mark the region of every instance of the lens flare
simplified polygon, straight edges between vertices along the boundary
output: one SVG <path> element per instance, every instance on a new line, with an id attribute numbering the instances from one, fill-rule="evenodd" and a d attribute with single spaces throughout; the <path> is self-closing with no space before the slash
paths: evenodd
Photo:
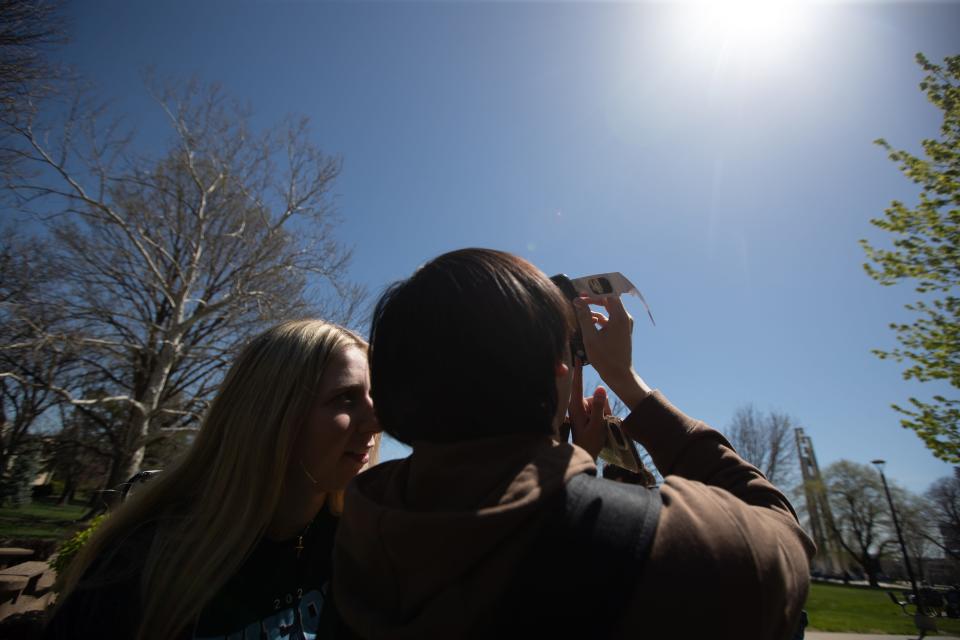
<path id="1" fill-rule="evenodd" d="M 720 45 L 724 48 L 754 55 L 772 55 L 787 48 L 794 39 L 804 31 L 810 9 L 802 3 L 783 0 L 729 0 L 705 3 L 684 3 L 684 30 L 693 45 Z"/>

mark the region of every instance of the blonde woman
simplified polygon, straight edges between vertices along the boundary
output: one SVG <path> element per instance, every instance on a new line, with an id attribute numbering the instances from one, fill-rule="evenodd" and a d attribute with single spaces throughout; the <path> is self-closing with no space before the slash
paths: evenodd
<path id="1" fill-rule="evenodd" d="M 366 342 L 350 331 L 320 320 L 287 322 L 258 336 L 245 348 L 227 374 L 193 445 L 179 464 L 157 476 L 107 519 L 64 576 L 60 603 L 46 629 L 46 637 L 206 638 L 325 637 L 339 624 L 330 597 L 331 550 L 345 486 L 358 472 L 375 461 L 380 431 L 371 405 Z"/>

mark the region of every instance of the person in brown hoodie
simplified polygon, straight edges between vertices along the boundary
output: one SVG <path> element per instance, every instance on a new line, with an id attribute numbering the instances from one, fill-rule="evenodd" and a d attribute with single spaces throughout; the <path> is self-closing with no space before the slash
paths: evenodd
<path id="1" fill-rule="evenodd" d="M 387 462 L 359 475 L 349 487 L 334 550 L 333 596 L 346 624 L 362 638 L 447 638 L 530 635 L 582 635 L 607 637 L 782 639 L 793 637 L 807 593 L 813 545 L 785 496 L 737 453 L 720 433 L 681 412 L 636 374 L 632 365 L 632 321 L 618 297 L 596 298 L 583 295 L 571 305 L 545 275 L 523 259 L 490 249 L 466 249 L 441 255 L 386 291 L 376 306 L 371 329 L 371 392 L 382 429 L 414 449 L 409 458 Z M 553 550 L 550 543 L 580 524 L 562 516 L 573 478 L 596 474 L 595 459 L 603 440 L 604 389 L 581 401 L 579 367 L 572 360 L 569 340 L 578 326 L 593 368 L 632 411 L 623 423 L 624 431 L 646 448 L 665 480 L 661 488 L 630 487 L 638 493 L 615 516 L 638 542 L 623 566 L 640 569 L 620 581 L 586 580 L 575 559 L 603 556 L 603 549 L 571 545 Z M 576 393 L 570 405 L 574 444 L 557 438 L 573 389 Z M 551 549 L 547 565 L 530 562 L 546 549 Z M 612 509 L 611 501 L 595 500 L 597 509 Z M 604 306 L 606 315 L 591 310 L 590 304 Z M 589 476 L 589 483 L 615 483 Z M 603 545 L 599 538 L 584 546 Z"/>

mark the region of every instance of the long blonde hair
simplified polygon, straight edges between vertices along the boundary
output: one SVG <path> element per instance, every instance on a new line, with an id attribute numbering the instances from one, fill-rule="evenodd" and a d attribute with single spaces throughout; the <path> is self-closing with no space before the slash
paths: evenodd
<path id="1" fill-rule="evenodd" d="M 136 637 L 147 639 L 172 637 L 183 631 L 183 624 L 194 622 L 210 599 L 238 569 L 263 535 L 278 504 L 295 437 L 311 406 L 329 358 L 339 349 L 354 346 L 366 350 L 366 341 L 345 328 L 315 319 L 286 322 L 256 337 L 242 351 L 226 375 L 195 440 L 181 461 L 146 484 L 138 494 L 109 516 L 71 564 L 62 581 L 61 603 L 78 587 L 93 562 L 110 553 L 146 523 L 155 524 L 153 538 L 143 563 L 140 585 L 143 610 Z M 328 496 L 327 503 L 336 514 L 342 509 L 343 491 Z"/>

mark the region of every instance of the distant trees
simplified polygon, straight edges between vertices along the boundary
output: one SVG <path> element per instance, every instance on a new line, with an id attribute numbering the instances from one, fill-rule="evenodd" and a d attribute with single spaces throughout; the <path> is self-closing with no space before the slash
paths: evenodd
<path id="1" fill-rule="evenodd" d="M 924 580 L 927 574 L 926 563 L 936 552 L 937 545 L 933 542 L 937 536 L 936 531 L 935 521 L 930 518 L 930 505 L 924 497 L 913 493 L 901 487 L 894 485 L 890 489 L 903 537 L 905 547 L 917 580 Z M 890 531 L 892 549 L 894 544 L 893 537 L 895 533 Z"/>
<path id="2" fill-rule="evenodd" d="M 830 465 L 823 473 L 839 541 L 842 546 L 861 567 L 872 586 L 878 586 L 879 558 L 893 539 L 888 533 L 889 511 L 881 481 L 876 471 L 868 465 L 842 460 Z"/>
<path id="3" fill-rule="evenodd" d="M 62 403 L 58 408 L 60 427 L 51 440 L 46 461 L 47 467 L 60 484 L 60 492 L 55 497 L 58 504 L 64 504 L 76 500 L 78 490 L 82 487 L 103 487 L 105 479 L 110 469 L 111 449 L 109 441 L 98 428 L 98 424 L 82 411 Z M 100 496 L 93 496 L 88 501 L 91 507 L 99 508 L 102 501 Z"/>
<path id="4" fill-rule="evenodd" d="M 840 544 L 863 570 L 872 586 L 878 586 L 881 557 L 890 554 L 900 562 L 901 552 L 889 505 L 878 472 L 869 465 L 841 460 L 830 465 L 824 472 L 824 478 Z M 934 516 L 938 508 L 922 496 L 911 493 L 888 479 L 891 495 L 911 565 L 918 579 L 925 576 L 925 561 L 930 558 L 937 546 L 937 521 Z"/>
<path id="5" fill-rule="evenodd" d="M 882 218 L 870 220 L 875 226 L 891 234 L 893 249 L 878 248 L 861 239 L 869 261 L 865 266 L 868 274 L 885 286 L 910 281 L 922 299 L 906 307 L 917 317 L 912 323 L 890 324 L 901 346 L 892 350 L 874 350 L 878 356 L 911 363 L 902 373 L 905 379 L 946 381 L 956 392 L 960 387 L 960 298 L 955 294 L 960 281 L 960 144 L 960 56 L 948 56 L 941 66 L 917 53 L 917 61 L 927 74 L 920 86 L 931 103 L 941 110 L 943 117 L 939 138 L 921 141 L 925 158 L 895 149 L 884 139 L 877 140 L 908 179 L 921 187 L 919 201 L 913 208 L 894 200 Z M 914 430 L 936 457 L 952 463 L 960 463 L 960 399 L 936 395 L 929 401 L 909 398 L 910 407 L 892 406 L 906 417 L 901 422 L 903 426 Z"/>
<path id="6" fill-rule="evenodd" d="M 4 285 L 0 314 L 18 333 L 0 340 L 0 381 L 17 392 L 4 406 L 13 406 L 34 393 L 67 407 L 100 434 L 99 445 L 110 457 L 107 486 L 118 484 L 138 470 L 150 445 L 183 428 L 193 430 L 236 347 L 270 323 L 295 316 L 320 315 L 342 323 L 353 320 L 366 293 L 347 278 L 350 250 L 333 236 L 337 220 L 328 194 L 340 170 L 340 159 L 325 154 L 311 141 L 305 119 L 289 119 L 263 132 L 252 130 L 248 110 L 227 98 L 219 88 L 193 82 L 178 86 L 150 86 L 170 128 L 168 144 L 154 152 L 136 145 L 135 137 L 81 93 L 50 117 L 39 108 L 22 110 L 6 120 L 8 151 L 22 158 L 16 171 L 5 171 L 3 188 L 17 209 L 32 216 L 42 227 L 38 236 L 9 243 L 0 278 Z M 31 272 L 49 275 L 41 286 L 7 290 L 6 283 Z M 35 355 L 44 366 L 29 364 Z"/>
<path id="7" fill-rule="evenodd" d="M 55 305 L 43 303 L 46 288 L 51 284 L 52 274 L 34 264 L 33 256 L 42 251 L 42 245 L 23 238 L 9 228 L 0 242 L 0 501 L 13 495 L 8 488 L 19 484 L 23 468 L 23 459 L 17 471 L 10 465 L 20 455 L 37 454 L 30 442 L 31 433 L 40 418 L 58 403 L 57 395 L 46 383 L 64 370 L 68 356 L 51 347 L 49 342 L 38 338 L 39 333 L 48 329 L 62 311 Z"/>
<path id="8" fill-rule="evenodd" d="M 772 484 L 781 486 L 786 484 L 796 476 L 795 463 L 796 455 L 792 432 L 798 426 L 795 420 L 785 413 L 777 411 L 762 413 L 751 404 L 747 404 L 738 408 L 725 434 L 740 456 L 758 468 Z"/>
<path id="9" fill-rule="evenodd" d="M 925 495 L 929 506 L 926 518 L 934 525 L 934 534 L 930 538 L 932 543 L 946 555 L 954 560 L 960 561 L 960 470 L 955 470 L 954 475 L 942 478 L 934 482 L 927 491 Z"/>

